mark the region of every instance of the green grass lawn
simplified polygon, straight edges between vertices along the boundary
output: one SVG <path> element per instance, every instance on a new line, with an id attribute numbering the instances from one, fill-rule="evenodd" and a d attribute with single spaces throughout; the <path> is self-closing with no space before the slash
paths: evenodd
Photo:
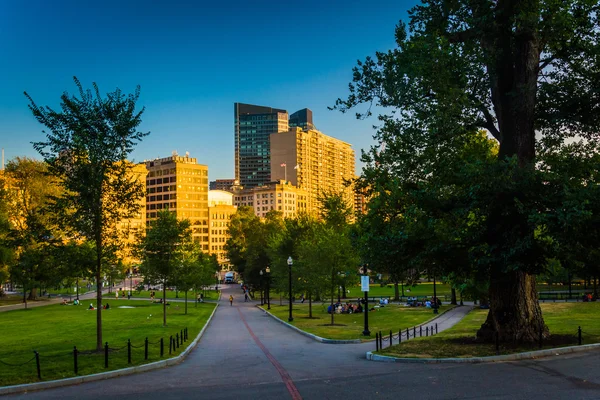
<path id="1" fill-rule="evenodd" d="M 96 337 L 96 311 L 87 310 L 86 306 L 73 306 L 51 305 L 51 306 L 4 312 L 0 313 L 0 324 L 2 335 L 2 345 L 0 349 L 0 361 L 11 364 L 22 364 L 34 356 L 33 350 L 39 351 L 42 380 L 60 379 L 74 376 L 73 359 L 73 345 L 81 352 L 90 352 L 95 349 Z M 144 340 L 147 336 L 150 342 L 158 342 L 162 336 L 165 346 L 165 358 L 169 357 L 169 337 L 187 326 L 189 338 L 187 342 L 176 350 L 175 354 L 182 352 L 203 327 L 216 305 L 208 303 L 196 305 L 192 304 L 188 305 L 188 315 L 184 314 L 184 304 L 171 305 L 167 311 L 167 328 L 162 328 L 162 305 L 135 301 L 110 301 L 111 310 L 103 310 L 103 341 L 109 343 L 109 348 L 122 348 L 109 353 L 109 370 L 127 367 L 127 340 L 131 339 L 132 344 L 140 348 L 132 348 L 132 364 L 137 365 L 160 360 L 160 344 L 150 344 L 148 361 L 144 360 Z M 38 380 L 34 361 L 17 368 L 0 363 L 0 386 L 34 382 Z M 104 354 L 80 354 L 78 361 L 79 367 L 79 376 L 106 371 L 104 367 Z M 122 306 L 128 306 L 134 308 L 117 308 Z"/>
<path id="2" fill-rule="evenodd" d="M 475 336 L 476 332 L 486 319 L 488 310 L 475 309 L 454 327 L 433 337 L 410 340 L 383 350 L 380 354 L 404 357 L 434 358 L 455 357 L 476 357 L 497 355 L 494 344 L 485 344 L 477 342 Z M 583 331 L 583 344 L 600 342 L 600 303 L 547 303 L 541 305 L 545 321 L 549 328 L 551 335 L 544 343 L 543 348 L 553 348 L 577 344 L 577 330 L 580 325 Z M 512 345 L 500 344 L 500 354 L 508 354 L 535 350 L 539 349 L 537 344 L 529 346 L 525 345 Z"/>
<path id="3" fill-rule="evenodd" d="M 414 286 L 404 286 L 404 296 L 433 296 L 433 282 L 424 282 Z M 371 284 L 369 290 L 369 296 L 387 296 L 394 297 L 394 285 L 390 284 L 383 287 L 378 284 Z M 450 286 L 446 284 L 436 283 L 436 293 L 440 296 L 452 294 Z M 360 286 L 353 286 L 346 289 L 351 291 L 347 296 L 351 298 L 363 297 L 365 292 L 362 292 Z M 401 287 L 399 284 L 399 294 L 402 295 Z"/>
<path id="4" fill-rule="evenodd" d="M 167 299 L 175 299 L 178 294 L 178 299 L 183 300 L 185 299 L 185 292 L 179 292 L 167 290 L 166 295 Z M 211 290 L 207 290 L 203 292 L 205 300 L 218 300 L 218 292 Z M 133 291 L 131 295 L 135 298 L 150 298 L 150 291 L 143 291 L 137 292 Z M 196 298 L 196 294 L 193 290 L 188 293 L 188 301 L 194 302 Z M 159 299 L 162 298 L 162 291 L 157 290 L 155 293 L 155 299 Z M 119 297 L 121 300 L 122 296 L 120 291 Z M 126 298 L 128 291 L 125 291 L 126 295 L 125 298 Z M 110 296 L 114 297 L 114 292 Z"/>
<path id="5" fill-rule="evenodd" d="M 364 326 L 364 313 L 350 314 L 335 314 L 334 326 L 329 325 L 331 316 L 327 312 L 327 305 L 319 304 L 313 305 L 313 319 L 308 319 L 308 303 L 294 304 L 292 309 L 294 318 L 293 325 L 308 332 L 324 338 L 345 340 L 354 339 L 366 339 L 362 334 Z M 426 322 L 434 317 L 432 309 L 408 307 L 393 305 L 388 306 L 369 312 L 369 326 L 373 339 L 376 332 L 381 331 L 387 334 L 392 330 L 397 333 L 399 329 L 405 329 Z M 271 303 L 271 313 L 286 321 L 288 317 L 288 305 L 281 306 Z M 440 313 L 446 311 L 450 306 L 441 306 Z"/>

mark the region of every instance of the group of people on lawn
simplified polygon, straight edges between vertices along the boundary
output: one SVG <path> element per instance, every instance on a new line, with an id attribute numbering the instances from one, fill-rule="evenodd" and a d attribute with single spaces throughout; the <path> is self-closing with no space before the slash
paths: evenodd
<path id="1" fill-rule="evenodd" d="M 358 304 L 354 304 L 346 302 L 345 304 L 340 302 L 333 304 L 333 309 L 331 304 L 329 305 L 327 310 L 328 314 L 332 314 L 332 310 L 337 314 L 344 314 L 363 313 L 363 308 L 359 300 Z"/>
<path id="2" fill-rule="evenodd" d="M 436 297 L 432 297 L 431 299 L 426 298 L 422 300 L 418 300 L 417 296 L 412 298 L 409 297 L 406 304 L 411 307 L 421 307 L 432 308 L 437 305 L 437 307 L 441 307 L 442 303 L 440 299 Z"/>

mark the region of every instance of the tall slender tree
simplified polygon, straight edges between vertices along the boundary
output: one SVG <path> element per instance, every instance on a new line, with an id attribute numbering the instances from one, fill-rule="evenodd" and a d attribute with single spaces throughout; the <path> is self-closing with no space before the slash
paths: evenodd
<path id="1" fill-rule="evenodd" d="M 102 274 L 107 232 L 120 220 L 133 217 L 139 210 L 138 200 L 145 195 L 142 186 L 133 176 L 130 163 L 125 162 L 136 145 L 147 133 L 138 131 L 144 109 L 135 110 L 140 93 L 139 85 L 133 94 L 125 95 L 119 88 L 103 97 L 95 82 L 92 90 L 84 90 L 79 80 L 74 78 L 79 97 L 64 93 L 61 97 L 60 112 L 48 107 L 38 106 L 26 91 L 25 95 L 29 101 L 29 107 L 36 119 L 47 128 L 46 141 L 33 143 L 34 148 L 40 153 L 47 164 L 50 173 L 58 177 L 64 190 L 53 199 L 53 208 L 58 222 L 74 236 L 78 236 L 94 242 L 96 259 L 95 274 L 97 289 L 97 351 L 102 350 Z"/>
<path id="2" fill-rule="evenodd" d="M 141 236 L 138 251 L 138 258 L 143 260 L 141 266 L 141 271 L 147 283 L 160 283 L 162 287 L 163 313 L 163 326 L 167 326 L 166 309 L 166 294 L 167 286 L 175 284 L 185 261 L 185 248 L 189 246 L 192 239 L 189 220 L 178 220 L 175 213 L 166 210 L 162 210 L 157 213 L 157 219 L 150 222 L 150 227 L 145 236 Z"/>

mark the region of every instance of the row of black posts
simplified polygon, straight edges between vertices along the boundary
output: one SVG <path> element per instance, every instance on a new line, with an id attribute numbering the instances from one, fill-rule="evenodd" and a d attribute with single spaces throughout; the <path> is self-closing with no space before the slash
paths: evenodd
<path id="1" fill-rule="evenodd" d="M 381 331 L 376 333 L 376 351 L 383 349 L 383 340 L 384 336 Z M 425 328 L 425 337 L 439 333 L 438 332 L 437 322 L 435 325 L 435 334 L 434 329 L 433 325 L 430 330 L 429 326 Z M 500 353 L 500 348 L 499 337 L 497 333 L 494 335 L 496 354 L 499 355 Z M 543 345 L 543 331 L 544 330 L 540 329 L 538 343 L 539 349 L 542 349 Z M 580 326 L 578 326 L 577 337 L 579 346 L 583 345 L 582 344 L 582 331 Z M 398 330 L 398 344 L 401 344 L 403 334 L 402 330 Z M 393 333 L 390 329 L 389 338 L 390 346 L 393 345 Z M 408 327 L 405 332 L 406 338 L 407 340 L 410 339 L 410 331 Z M 423 335 L 423 327 L 419 325 L 419 336 L 422 337 Z M 417 336 L 417 328 L 413 326 L 413 338 Z"/>
<path id="2" fill-rule="evenodd" d="M 175 337 L 170 336 L 169 341 L 169 356 L 186 341 L 188 340 L 188 329 L 187 327 L 176 333 Z M 78 361 L 79 351 L 75 345 L 73 349 L 74 371 L 75 375 L 78 375 Z M 109 345 L 106 341 L 104 348 L 104 367 L 108 369 L 109 363 Z M 41 372 L 39 355 L 38 351 L 34 351 L 38 378 L 41 380 Z M 127 346 L 127 351 L 128 363 L 132 364 L 131 350 L 132 346 L 130 338 L 128 339 Z M 148 360 L 148 350 L 150 342 L 146 336 L 144 343 L 144 360 Z M 164 357 L 164 339 L 162 338 L 155 344 L 160 344 L 160 357 Z"/>
<path id="3" fill-rule="evenodd" d="M 418 327 L 418 336 L 417 333 L 417 326 L 413 327 L 412 330 L 413 338 L 418 337 L 416 336 L 422 337 L 425 331 L 425 337 L 432 336 L 438 333 L 438 327 L 436 322 L 435 325 L 430 327 L 426 326 L 424 330 L 422 325 Z M 383 342 L 384 336 L 381 331 L 376 332 L 376 351 L 383 349 Z M 404 332 L 400 329 L 398 332 L 398 344 L 402 343 L 402 335 L 405 334 L 407 340 L 411 338 L 410 333 L 410 328 L 406 328 Z M 390 329 L 389 338 L 390 346 L 393 345 L 393 333 Z"/>

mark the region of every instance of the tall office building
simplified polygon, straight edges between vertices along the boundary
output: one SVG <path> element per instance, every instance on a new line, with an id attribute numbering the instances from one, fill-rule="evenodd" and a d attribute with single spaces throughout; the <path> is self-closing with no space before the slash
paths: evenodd
<path id="1" fill-rule="evenodd" d="M 355 155 L 351 145 L 338 139 L 326 135 L 316 130 L 310 129 L 304 130 L 299 127 L 293 127 L 288 132 L 270 134 L 271 164 L 271 176 L 273 180 L 285 180 L 308 193 L 307 211 L 313 214 L 319 211 L 318 195 L 331 191 L 336 193 L 343 192 L 348 202 L 348 206 L 354 208 L 354 195 L 352 187 L 346 186 L 345 182 L 355 177 Z"/>
<path id="2" fill-rule="evenodd" d="M 175 151 L 172 156 L 144 162 L 149 173 L 146 179 L 147 193 L 146 212 L 147 220 L 155 219 L 158 210 L 167 209 L 176 213 L 178 219 L 190 219 L 192 226 L 192 233 L 194 241 L 200 243 L 205 251 L 209 251 L 208 206 L 208 167 L 197 163 L 196 158 L 189 157 L 188 153 L 184 156 L 179 156 Z"/>
<path id="3" fill-rule="evenodd" d="M 235 178 L 243 188 L 252 188 L 271 181 L 270 145 L 269 134 L 288 131 L 288 114 L 286 110 L 240 103 L 234 103 L 234 112 L 235 130 L 234 134 L 235 148 Z"/>
<path id="4" fill-rule="evenodd" d="M 271 182 L 265 185 L 260 186 L 248 189 L 238 187 L 234 189 L 233 203 L 237 206 L 248 206 L 253 208 L 256 215 L 263 218 L 271 211 L 277 211 L 281 212 L 284 218 L 296 218 L 298 214 L 307 212 L 307 206 L 308 194 L 303 190 L 296 188 L 290 182 L 279 181 Z"/>
<path id="5" fill-rule="evenodd" d="M 304 130 L 310 130 L 308 129 L 314 130 L 316 129 L 313 123 L 313 118 L 312 111 L 307 108 L 297 111 L 289 116 L 289 124 L 290 128 L 294 127 L 298 127 Z"/>
<path id="6" fill-rule="evenodd" d="M 236 184 L 235 179 L 217 179 L 217 180 L 209 182 L 209 190 L 218 190 L 231 191 L 231 187 L 235 185 Z"/>
<path id="7" fill-rule="evenodd" d="M 208 194 L 209 204 L 209 242 L 210 240 L 209 254 L 215 254 L 222 270 L 230 270 L 231 267 L 225 249 L 225 245 L 229 237 L 228 229 L 231 217 L 236 212 L 237 207 L 233 205 L 233 194 L 229 192 L 221 190 L 209 190 Z"/>

